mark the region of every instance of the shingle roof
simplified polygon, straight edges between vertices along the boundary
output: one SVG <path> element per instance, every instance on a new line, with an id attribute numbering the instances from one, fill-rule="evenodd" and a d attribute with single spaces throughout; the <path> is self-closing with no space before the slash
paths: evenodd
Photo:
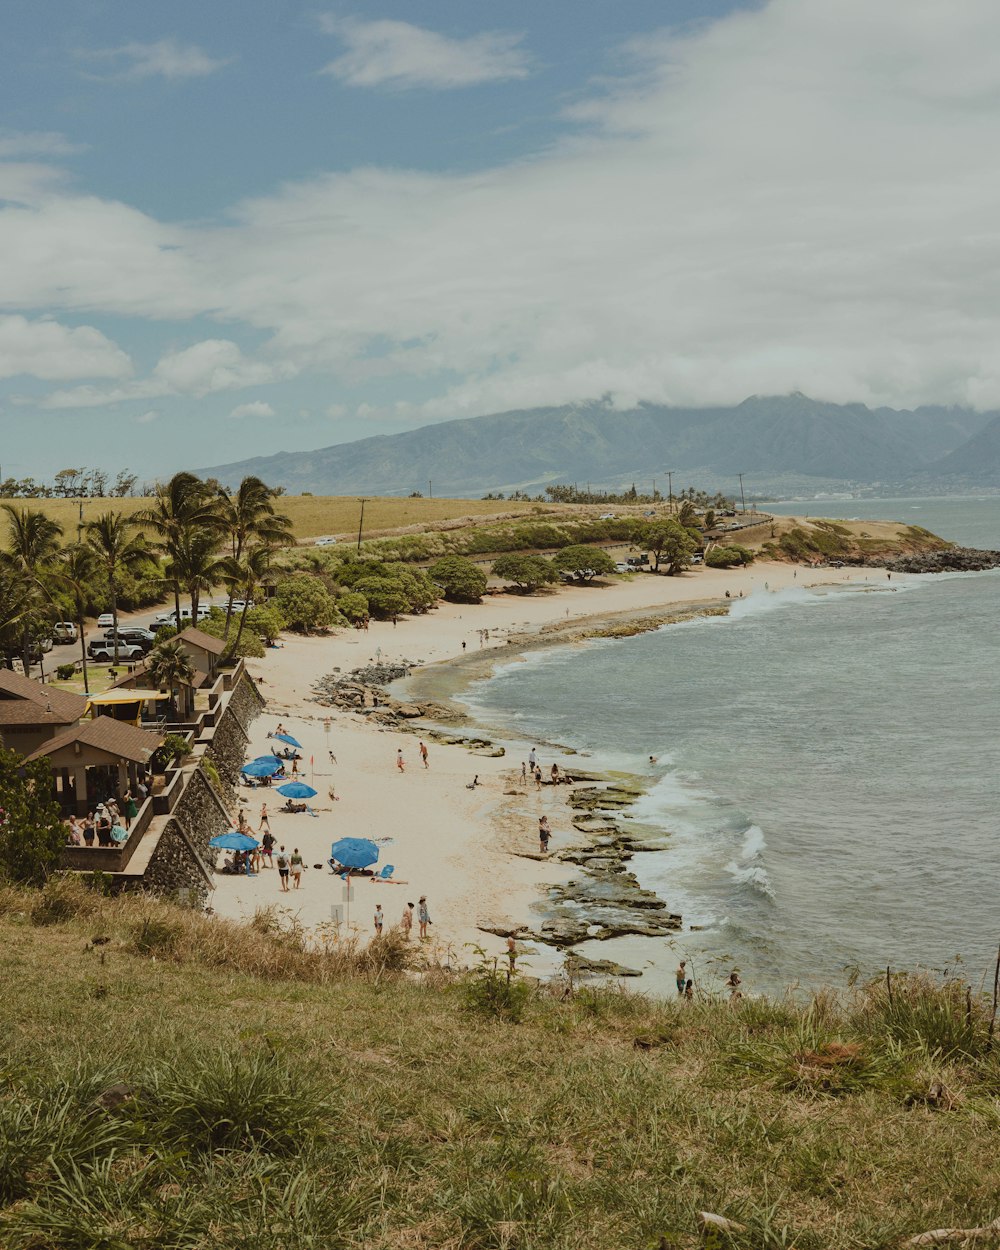
<path id="1" fill-rule="evenodd" d="M 46 742 L 27 757 L 27 761 L 50 757 L 66 747 L 78 742 L 118 758 L 145 764 L 153 753 L 164 741 L 164 735 L 139 728 L 109 716 L 100 716 L 73 726 Z"/>
<path id="2" fill-rule="evenodd" d="M 111 690 L 128 688 L 148 673 L 149 663 L 148 658 L 136 664 L 131 671 L 111 684 L 107 689 Z M 198 690 L 210 680 L 208 674 L 196 671 L 191 679 L 179 681 L 177 684 Z"/>
<path id="3" fill-rule="evenodd" d="M 83 696 L 35 681 L 7 669 L 0 668 L 0 724 L 67 724 L 78 720 L 84 713 L 88 700 Z"/>
<path id="4" fill-rule="evenodd" d="M 176 636 L 179 640 L 189 642 L 193 645 L 209 653 L 221 656 L 225 652 L 226 644 L 222 640 L 204 632 L 194 626 L 190 626 Z"/>

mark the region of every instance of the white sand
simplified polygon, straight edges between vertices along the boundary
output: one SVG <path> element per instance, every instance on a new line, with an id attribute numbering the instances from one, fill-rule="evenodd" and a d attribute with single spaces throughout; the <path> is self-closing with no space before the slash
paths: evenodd
<path id="1" fill-rule="evenodd" d="M 550 624 L 708 600 L 787 587 L 880 580 L 878 573 L 861 570 L 811 570 L 778 563 L 757 563 L 748 570 L 696 570 L 676 579 L 645 575 L 608 587 L 569 587 L 540 597 L 491 596 L 478 606 L 443 604 L 427 615 L 392 623 L 372 622 L 368 634 L 351 630 L 326 638 L 285 637 L 283 647 L 249 664 L 269 704 L 254 729 L 247 758 L 269 751 L 267 735 L 279 722 L 303 744 L 302 778 L 320 792 L 312 804 L 319 816 L 273 814 L 270 823 L 278 844 L 300 848 L 308 866 L 300 890 L 281 894 L 277 870 L 265 870 L 254 878 L 218 876 L 212 904 L 220 915 L 246 919 L 259 907 L 276 903 L 290 908 L 307 927 L 330 921 L 332 905 L 344 906 L 342 881 L 324 867 L 332 841 L 342 836 L 392 837 L 379 862 L 395 864 L 397 884 L 378 884 L 356 877 L 349 922 L 363 934 L 371 934 L 374 905 L 381 902 L 388 924 L 396 924 L 407 902 L 427 894 L 434 941 L 463 963 L 470 961 L 472 943 L 499 952 L 503 942 L 478 930 L 480 924 L 513 928 L 539 920 L 530 910 L 545 885 L 567 878 L 567 865 L 523 859 L 511 851 L 537 852 L 537 818 L 547 812 L 554 834 L 550 849 L 556 851 L 576 838 L 567 818 L 564 789 L 530 787 L 514 818 L 499 819 L 502 792 L 520 781 L 520 760 L 473 756 L 465 748 L 428 742 L 430 768 L 421 767 L 417 736 L 380 728 L 359 716 L 307 702 L 313 681 L 339 667 L 344 674 L 377 659 L 437 663 L 460 655 L 463 639 L 469 651 L 480 651 L 479 630 L 490 630 L 490 647 L 505 648 L 508 633 L 530 633 Z M 257 827 L 262 797 L 271 811 L 284 800 L 272 792 L 242 790 L 252 829 Z M 395 766 L 397 747 L 402 750 L 407 768 L 401 775 Z M 482 785 L 473 792 L 465 787 L 477 771 Z M 543 752 L 539 757 L 544 771 L 553 762 Z M 327 798 L 329 785 L 334 784 L 339 801 Z M 324 716 L 333 718 L 329 736 L 324 731 Z"/>

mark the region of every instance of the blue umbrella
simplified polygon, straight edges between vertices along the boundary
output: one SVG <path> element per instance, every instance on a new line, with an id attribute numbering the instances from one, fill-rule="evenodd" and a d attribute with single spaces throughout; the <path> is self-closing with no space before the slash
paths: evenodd
<path id="1" fill-rule="evenodd" d="M 275 759 L 268 760 L 261 760 L 252 762 L 243 766 L 241 771 L 246 775 L 256 777 L 271 776 L 282 767 L 282 761 Z"/>
<path id="2" fill-rule="evenodd" d="M 361 868 L 368 867 L 379 859 L 379 848 L 375 843 L 367 839 L 353 838 L 345 838 L 333 843 L 331 850 L 331 857 L 346 868 Z"/>
<path id="3" fill-rule="evenodd" d="M 276 739 L 285 743 L 295 748 L 302 749 L 301 743 L 291 735 L 282 733 L 271 735 Z"/>
<path id="4" fill-rule="evenodd" d="M 209 843 L 211 847 L 219 849 L 230 849 L 243 851 L 257 848 L 258 842 L 250 836 L 236 831 L 231 831 L 212 838 Z"/>
<path id="5" fill-rule="evenodd" d="M 284 796 L 289 798 L 300 799 L 310 798 L 316 795 L 318 792 L 310 786 L 304 783 L 295 781 L 291 781 L 277 788 L 277 792 Z"/>

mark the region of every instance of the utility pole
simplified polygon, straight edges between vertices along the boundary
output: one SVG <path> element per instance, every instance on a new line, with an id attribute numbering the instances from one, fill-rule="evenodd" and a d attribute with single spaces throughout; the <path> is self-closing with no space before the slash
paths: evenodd
<path id="1" fill-rule="evenodd" d="M 430 478 L 428 481 L 428 497 L 433 499 L 432 485 L 432 481 Z"/>
<path id="2" fill-rule="evenodd" d="M 668 500 L 669 512 L 673 512 L 672 478 L 672 471 L 667 471 L 668 481 Z"/>
<path id="3" fill-rule="evenodd" d="M 744 494 L 743 481 L 744 474 L 739 472 L 738 476 L 740 484 L 742 511 L 744 515 L 746 512 L 745 498 Z"/>
<path id="4" fill-rule="evenodd" d="M 362 538 L 362 534 L 365 502 L 369 502 L 367 498 L 360 498 L 358 502 L 359 502 L 361 506 L 357 544 L 357 553 L 360 554 L 360 550 Z"/>

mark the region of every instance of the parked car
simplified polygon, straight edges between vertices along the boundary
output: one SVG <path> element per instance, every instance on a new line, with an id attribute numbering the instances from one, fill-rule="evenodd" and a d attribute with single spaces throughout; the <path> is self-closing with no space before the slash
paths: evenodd
<path id="1" fill-rule="evenodd" d="M 704 557 L 702 553 L 694 553 L 690 558 L 690 563 L 694 565 L 703 563 Z"/>
<path id="2" fill-rule="evenodd" d="M 156 644 L 156 635 L 152 631 L 138 627 L 121 627 L 118 631 L 119 642 L 140 646 L 145 654 Z M 114 629 L 105 632 L 104 640 L 113 643 L 115 636 Z"/>
<path id="3" fill-rule="evenodd" d="M 173 626 L 177 623 L 175 611 L 169 611 L 157 615 L 153 620 L 153 629 L 162 624 Z M 180 613 L 179 628 L 184 628 L 193 623 L 191 607 L 182 607 Z M 197 616 L 198 621 L 210 617 L 211 607 L 206 605 L 199 605 Z"/>
<path id="4" fill-rule="evenodd" d="M 643 554 L 638 556 L 633 556 L 627 557 L 626 563 L 631 569 L 636 570 L 649 566 L 649 559 L 647 554 Z"/>
<path id="5" fill-rule="evenodd" d="M 98 662 L 115 662 L 115 640 L 101 639 L 94 639 L 88 646 L 88 655 L 91 660 Z M 118 642 L 117 649 L 119 662 L 133 662 L 142 658 L 144 654 L 143 647 L 135 643 Z"/>
<path id="6" fill-rule="evenodd" d="M 635 571 L 627 562 L 617 562 L 615 566 L 615 572 L 621 574 Z"/>
<path id="7" fill-rule="evenodd" d="M 52 638 L 54 643 L 58 645 L 63 645 L 77 642 L 79 637 L 76 624 L 72 622 L 61 621 L 56 623 L 53 627 L 52 632 Z"/>
<path id="8" fill-rule="evenodd" d="M 613 512 L 607 512 L 600 515 L 599 520 L 605 520 L 616 519 L 616 514 Z"/>
<path id="9" fill-rule="evenodd" d="M 222 606 L 224 611 L 228 608 L 234 613 L 242 613 L 245 607 L 248 610 L 253 609 L 256 603 L 252 600 L 245 601 L 241 599 L 232 599 Z"/>
<path id="10" fill-rule="evenodd" d="M 97 627 L 102 629 L 106 628 L 110 628 L 114 626 L 114 615 L 111 613 L 102 613 L 97 620 Z"/>
<path id="11" fill-rule="evenodd" d="M 322 547 L 334 545 L 337 543 L 337 539 L 332 537 L 325 537 L 315 540 L 315 546 Z"/>

